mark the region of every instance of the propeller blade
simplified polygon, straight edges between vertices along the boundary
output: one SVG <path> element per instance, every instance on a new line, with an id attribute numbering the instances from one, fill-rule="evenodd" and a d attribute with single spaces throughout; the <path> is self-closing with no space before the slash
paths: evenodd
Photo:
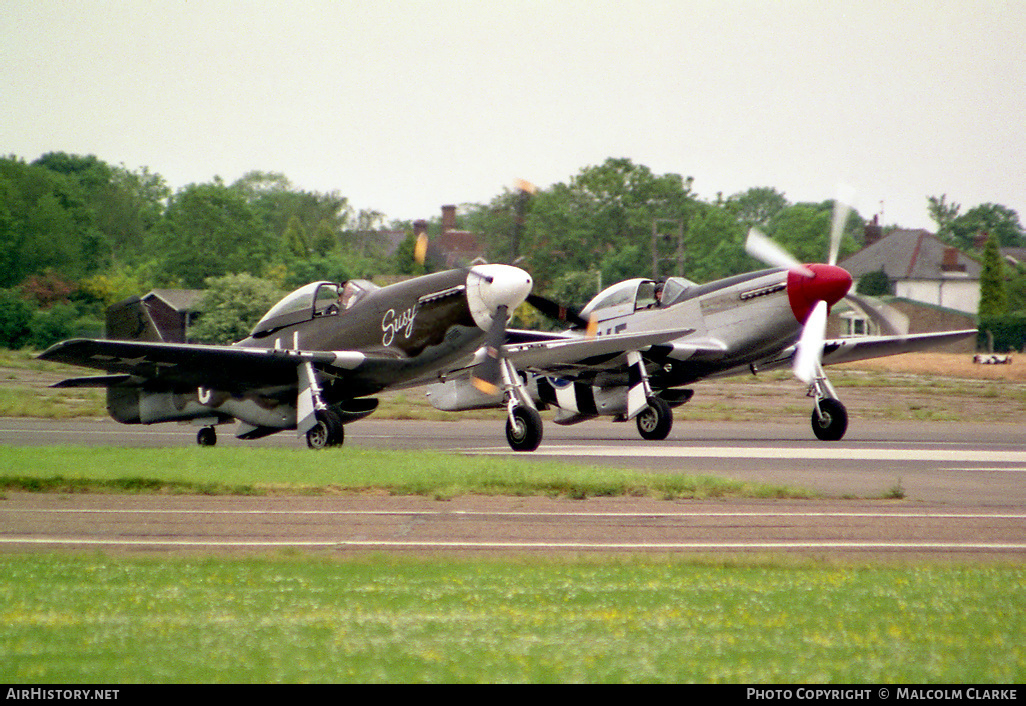
<path id="1" fill-rule="evenodd" d="M 418 265 L 423 265 L 425 261 L 428 247 L 428 236 L 423 232 L 417 237 L 414 249 L 414 256 L 415 260 Z"/>
<path id="2" fill-rule="evenodd" d="M 831 227 L 829 255 L 827 262 L 831 265 L 835 265 L 838 257 L 840 244 L 843 237 L 843 233 L 851 207 L 851 203 L 854 199 L 854 189 L 843 184 L 838 187 L 838 195 L 835 200 Z"/>
<path id="3" fill-rule="evenodd" d="M 530 194 L 535 194 L 538 188 L 533 184 L 523 179 L 517 178 L 514 183 L 516 187 L 519 191 L 524 192 Z"/>
<path id="4" fill-rule="evenodd" d="M 507 305 L 499 305 L 493 315 L 493 319 L 485 340 L 486 359 L 476 366 L 471 375 L 471 381 L 475 388 L 485 394 L 492 395 L 497 393 L 501 379 L 500 361 L 501 351 L 505 339 L 508 310 Z"/>
<path id="5" fill-rule="evenodd" d="M 828 309 L 827 303 L 821 300 L 817 303 L 808 316 L 798 343 L 793 365 L 793 372 L 798 379 L 807 384 L 811 384 L 820 366 L 825 338 Z"/>
<path id="6" fill-rule="evenodd" d="M 529 294 L 526 301 L 534 307 L 546 317 L 562 322 L 568 323 L 575 327 L 584 328 L 588 327 L 589 321 L 583 318 L 576 309 L 562 305 L 554 301 L 535 294 Z"/>
<path id="7" fill-rule="evenodd" d="M 515 205 L 514 228 L 511 245 L 512 256 L 514 260 L 519 259 L 521 242 L 523 238 L 525 225 L 525 217 L 527 204 L 532 195 L 536 193 L 536 187 L 531 183 L 521 179 L 516 179 L 516 186 L 519 193 Z"/>
<path id="8" fill-rule="evenodd" d="M 767 265 L 774 267 L 779 267 L 798 272 L 808 277 L 812 277 L 813 273 L 778 244 L 770 239 L 757 229 L 753 228 L 749 231 L 745 246 L 746 253 Z"/>

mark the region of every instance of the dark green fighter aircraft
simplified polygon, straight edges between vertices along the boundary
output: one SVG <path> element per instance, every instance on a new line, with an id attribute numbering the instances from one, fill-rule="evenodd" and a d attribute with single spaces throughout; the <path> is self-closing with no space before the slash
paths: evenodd
<path id="1" fill-rule="evenodd" d="M 133 298 L 108 310 L 107 339 L 78 339 L 57 343 L 39 358 L 102 370 L 107 374 L 60 381 L 55 387 L 106 387 L 108 412 L 117 421 L 131 425 L 175 421 L 199 424 L 198 444 L 216 444 L 215 425 L 238 421 L 237 438 L 256 439 L 284 430 L 296 429 L 312 449 L 342 444 L 345 425 L 371 414 L 379 404 L 373 395 L 392 388 L 415 386 L 437 381 L 453 371 L 469 369 L 478 388 L 504 392 L 508 409 L 507 440 L 517 450 L 535 450 L 541 441 L 542 422 L 514 370 L 501 356 L 512 312 L 529 297 L 533 281 L 527 272 L 508 265 L 488 264 L 422 276 L 381 288 L 365 280 L 311 283 L 287 295 L 262 318 L 247 338 L 231 346 L 198 345 L 165 341 L 141 299 Z M 569 358 L 587 358 L 667 339 L 668 333 L 606 340 L 538 341 L 539 346 L 558 346 Z"/>

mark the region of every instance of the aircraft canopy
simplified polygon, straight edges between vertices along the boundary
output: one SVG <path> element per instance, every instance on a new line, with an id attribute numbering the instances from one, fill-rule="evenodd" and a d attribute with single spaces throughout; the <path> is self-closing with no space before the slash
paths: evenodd
<path id="1" fill-rule="evenodd" d="M 679 277 L 668 277 L 664 283 L 642 278 L 626 280 L 608 288 L 595 297 L 580 313 L 586 319 L 593 313 L 597 314 L 598 320 L 603 320 L 632 313 L 637 310 L 668 306 L 684 298 L 688 290 L 696 285 L 689 280 Z"/>
<path id="2" fill-rule="evenodd" d="M 320 316 L 337 315 L 349 309 L 369 292 L 378 287 L 364 280 L 350 280 L 342 284 L 323 281 L 309 283 L 287 295 L 268 311 L 255 327 L 251 335 L 255 337 L 263 336 L 283 327 L 307 321 Z"/>

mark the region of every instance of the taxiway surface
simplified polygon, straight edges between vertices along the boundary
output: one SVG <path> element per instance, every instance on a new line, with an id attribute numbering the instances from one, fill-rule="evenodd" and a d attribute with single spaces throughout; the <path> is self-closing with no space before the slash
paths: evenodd
<path id="1" fill-rule="evenodd" d="M 303 498 L 217 498 L 149 496 L 55 496 L 12 493 L 0 505 L 0 549 L 16 550 L 62 547 L 216 551 L 265 550 L 286 547 L 336 551 L 444 551 L 477 552 L 539 551 L 602 552 L 797 552 L 824 556 L 925 557 L 1026 560 L 1026 450 L 1022 449 L 1020 430 L 1012 425 L 856 422 L 843 442 L 825 443 L 815 440 L 806 424 L 678 423 L 666 442 L 641 441 L 633 425 L 597 422 L 566 428 L 547 423 L 542 447 L 532 454 L 515 454 L 506 447 L 502 421 L 437 422 L 366 420 L 346 427 L 348 445 L 453 452 L 454 463 L 467 454 L 509 454 L 528 464 L 539 458 L 632 468 L 655 473 L 702 473 L 809 488 L 825 498 L 799 501 L 665 501 L 636 498 L 613 498 L 579 501 L 542 498 L 460 498 L 448 501 L 370 496 Z M 0 419 L 0 445 L 62 445 L 186 446 L 195 444 L 195 428 L 175 426 L 128 427 L 107 421 L 83 422 Z M 255 443 L 262 445 L 304 445 L 287 432 Z M 906 493 L 902 501 L 880 499 L 897 485 Z M 225 427 L 218 443 L 242 446 Z"/>

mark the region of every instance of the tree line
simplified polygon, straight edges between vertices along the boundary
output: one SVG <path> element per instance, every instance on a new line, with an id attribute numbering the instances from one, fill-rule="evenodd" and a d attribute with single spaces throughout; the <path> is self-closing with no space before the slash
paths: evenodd
<path id="1" fill-rule="evenodd" d="M 30 163 L 14 155 L 0 159 L 0 345 L 41 347 L 71 335 L 99 335 L 105 306 L 158 287 L 212 289 L 205 326 L 199 324 L 196 333 L 207 340 L 228 340 L 251 321 L 230 326 L 212 313 L 248 297 L 253 309 L 306 282 L 423 272 L 413 259 L 413 222 L 392 220 L 372 209 L 358 210 L 339 192 L 321 193 L 296 188 L 283 173 L 254 171 L 229 184 L 218 178 L 172 190 L 157 172 L 109 164 L 96 157 L 51 152 Z M 775 187 L 754 187 L 734 195 L 702 198 L 693 191 L 693 178 L 670 173 L 661 175 L 626 158 L 583 168 L 567 181 L 531 193 L 508 188 L 485 204 L 461 204 L 456 227 L 476 233 L 490 262 L 518 262 L 532 273 L 539 291 L 570 304 L 581 306 L 601 287 L 632 276 L 682 275 L 700 283 L 760 267 L 744 253 L 743 242 L 749 227 L 757 226 L 803 261 L 822 261 L 826 256 L 833 202 L 792 203 Z M 995 234 L 1003 247 L 1026 246 L 1026 238 L 1015 211 L 989 203 L 965 211 L 942 196 L 927 198 L 941 237 L 970 252 L 979 247 L 975 237 L 983 230 Z M 854 210 L 846 222 L 841 258 L 861 247 L 866 219 Z M 431 237 L 440 233 L 440 215 L 425 216 Z M 1024 308 L 1023 297 L 1009 293 L 1009 306 Z M 399 248 L 382 233 L 401 233 Z"/>

